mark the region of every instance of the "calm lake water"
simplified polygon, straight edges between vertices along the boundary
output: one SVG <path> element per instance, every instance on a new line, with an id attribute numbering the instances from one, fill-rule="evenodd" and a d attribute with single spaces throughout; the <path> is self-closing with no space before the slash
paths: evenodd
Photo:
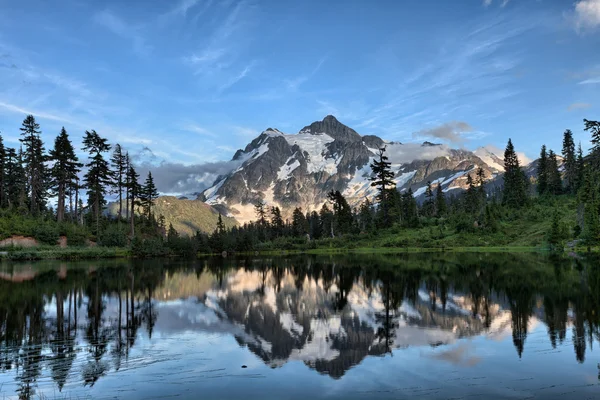
<path id="1" fill-rule="evenodd" d="M 600 267 L 596 260 L 561 260 L 533 254 L 419 254 L 394 256 L 373 256 L 213 259 L 190 261 L 101 261 L 69 263 L 53 262 L 0 264 L 0 399 L 22 398 L 47 399 L 157 399 L 166 398 L 189 399 L 472 399 L 600 399 Z"/>

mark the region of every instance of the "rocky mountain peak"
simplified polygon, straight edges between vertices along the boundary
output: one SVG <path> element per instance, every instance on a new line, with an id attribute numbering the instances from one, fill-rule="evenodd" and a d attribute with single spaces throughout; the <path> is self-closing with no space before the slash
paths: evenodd
<path id="1" fill-rule="evenodd" d="M 303 128 L 300 132 L 302 134 L 320 134 L 324 133 L 336 140 L 342 141 L 357 142 L 362 141 L 362 137 L 354 130 L 338 121 L 333 115 L 328 115 L 321 121 L 314 122 L 310 125 Z"/>

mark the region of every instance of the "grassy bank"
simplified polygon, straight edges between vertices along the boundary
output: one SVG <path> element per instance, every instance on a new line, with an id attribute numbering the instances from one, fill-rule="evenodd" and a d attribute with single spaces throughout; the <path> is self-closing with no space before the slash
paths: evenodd
<path id="1" fill-rule="evenodd" d="M 99 259 L 125 258 L 131 256 L 131 252 L 128 248 L 114 247 L 80 247 L 62 248 L 55 246 L 42 246 L 33 248 L 7 248 L 0 252 L 0 259 L 17 261 L 36 260 L 70 260 Z"/>

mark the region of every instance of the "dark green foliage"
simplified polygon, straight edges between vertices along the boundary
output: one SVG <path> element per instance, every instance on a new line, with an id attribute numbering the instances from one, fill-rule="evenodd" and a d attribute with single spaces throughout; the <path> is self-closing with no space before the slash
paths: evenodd
<path id="1" fill-rule="evenodd" d="M 564 240 L 565 236 L 564 230 L 561 225 L 559 215 L 556 210 L 553 214 L 550 230 L 548 234 L 547 240 L 552 249 L 559 249 L 562 245 L 562 241 Z"/>
<path id="2" fill-rule="evenodd" d="M 577 176 L 577 156 L 575 150 L 575 145 L 572 132 L 568 129 L 564 132 L 563 141 L 562 154 L 563 158 L 565 175 L 565 188 L 567 192 L 573 194 L 576 192 Z"/>
<path id="3" fill-rule="evenodd" d="M 52 245 L 56 245 L 59 239 L 59 230 L 57 225 L 51 222 L 37 223 L 34 229 L 33 237 L 40 242 L 44 244 Z"/>
<path id="4" fill-rule="evenodd" d="M 475 185 L 475 183 L 470 174 L 468 174 L 466 183 L 468 187 L 465 196 L 465 210 L 471 215 L 477 215 L 479 208 L 479 202 L 480 194 Z"/>
<path id="5" fill-rule="evenodd" d="M 325 203 L 321 209 L 319 214 L 320 218 L 321 230 L 323 236 L 326 237 L 331 237 L 331 238 L 335 237 L 334 230 L 334 217 L 333 213 Z"/>
<path id="6" fill-rule="evenodd" d="M 595 168 L 600 168 L 600 121 L 595 121 L 584 119 L 584 130 L 591 132 L 591 141 L 592 147 L 590 152 L 590 156 L 592 164 Z"/>
<path id="7" fill-rule="evenodd" d="M 431 182 L 428 180 L 425 192 L 425 200 L 424 200 L 421 212 L 422 215 L 429 218 L 435 216 L 436 212 L 435 206 L 434 195 Z"/>
<path id="8" fill-rule="evenodd" d="M 90 156 L 86 166 L 88 169 L 84 177 L 85 187 L 87 188 L 88 202 L 91 214 L 95 217 L 96 227 L 95 232 L 99 233 L 99 224 L 101 212 L 106 203 L 105 196 L 109 186 L 112 184 L 112 175 L 108 162 L 104 157 L 104 153 L 108 152 L 111 147 L 108 143 L 107 139 L 100 137 L 95 130 L 90 131 L 86 131 L 83 141 L 83 150 L 88 152 Z"/>
<path id="9" fill-rule="evenodd" d="M 409 188 L 407 192 L 402 195 L 402 223 L 405 227 L 414 228 L 419 227 L 419 222 L 418 207 L 411 188 Z"/>
<path id="10" fill-rule="evenodd" d="M 147 177 L 145 183 L 141 189 L 140 198 L 141 206 L 145 214 L 149 219 L 152 215 L 152 208 L 155 201 L 158 197 L 159 193 L 155 185 L 151 172 L 149 172 Z"/>
<path id="11" fill-rule="evenodd" d="M 7 201 L 6 182 L 7 184 L 6 167 L 7 157 L 6 150 L 4 146 L 3 139 L 0 134 L 0 208 L 7 207 Z"/>
<path id="12" fill-rule="evenodd" d="M 127 174 L 127 188 L 128 198 L 127 202 L 130 208 L 129 210 L 130 226 L 130 236 L 132 239 L 135 235 L 135 208 L 140 205 L 139 199 L 142 194 L 142 188 L 138 181 L 139 179 L 139 175 L 136 171 L 134 167 L 130 164 Z"/>
<path id="13" fill-rule="evenodd" d="M 354 220 L 351 208 L 343 195 L 338 191 L 331 191 L 328 195 L 328 200 L 332 205 L 334 218 L 333 229 L 336 236 L 346 234 L 351 232 Z"/>
<path id="14" fill-rule="evenodd" d="M 27 180 L 27 191 L 30 211 L 33 215 L 37 215 L 45 209 L 48 188 L 47 181 L 47 172 L 45 164 L 47 157 L 44 153 L 45 151 L 43 143 L 40 136 L 41 134 L 40 127 L 35 120 L 34 115 L 28 115 L 24 120 L 20 129 L 22 138 L 20 140 L 24 147 L 23 152 L 23 159 Z"/>
<path id="15" fill-rule="evenodd" d="M 537 191 L 539 195 L 544 195 L 548 193 L 548 157 L 546 147 L 544 144 L 541 149 L 540 156 L 538 161 L 537 174 Z"/>
<path id="16" fill-rule="evenodd" d="M 271 207 L 271 227 L 274 237 L 281 237 L 284 233 L 284 222 L 279 207 Z"/>
<path id="17" fill-rule="evenodd" d="M 393 181 L 394 175 L 391 169 L 391 164 L 388 160 L 388 158 L 385 154 L 386 148 L 379 148 L 378 158 L 373 160 L 370 166 L 374 176 L 370 179 L 372 180 L 371 186 L 378 188 L 378 193 L 376 199 L 379 205 L 382 215 L 381 221 L 383 226 L 388 228 L 393 223 L 389 217 L 388 190 L 395 188 L 395 182 Z"/>
<path id="18" fill-rule="evenodd" d="M 113 185 L 116 190 L 118 198 L 118 212 L 117 216 L 119 220 L 123 217 L 123 192 L 127 185 L 126 182 L 126 178 L 129 167 L 129 158 L 127 153 L 124 153 L 120 144 L 116 144 L 113 153 L 111 160 L 111 164 L 113 173 L 114 181 Z"/>
<path id="19" fill-rule="evenodd" d="M 513 208 L 519 208 L 525 206 L 528 198 L 527 193 L 527 183 L 525 175 L 520 166 L 518 158 L 511 140 L 509 139 L 504 155 L 505 173 L 504 175 L 503 204 Z"/>
<path id="20" fill-rule="evenodd" d="M 118 225 L 113 224 L 102 230 L 98 237 L 98 245 L 109 247 L 126 247 L 128 243 L 127 232 L 126 228 L 122 227 Z"/>
<path id="21" fill-rule="evenodd" d="M 293 235 L 297 237 L 307 235 L 309 226 L 305 216 L 301 209 L 302 208 L 295 208 L 292 214 L 292 229 Z"/>
<path id="22" fill-rule="evenodd" d="M 441 183 L 440 185 L 439 183 L 436 189 L 436 198 L 435 202 L 436 206 L 436 214 L 438 218 L 445 216 L 447 212 L 447 205 L 445 195 L 443 191 Z"/>
<path id="23" fill-rule="evenodd" d="M 548 158 L 547 172 L 548 180 L 548 192 L 554 195 L 558 195 L 563 192 L 561 175 L 559 171 L 558 163 L 556 155 L 551 149 Z"/>
<path id="24" fill-rule="evenodd" d="M 371 203 L 368 199 L 364 199 L 366 200 L 360 205 L 358 214 L 358 218 L 359 230 L 362 232 L 369 232 L 373 230 L 375 226 L 374 221 L 375 217 L 373 207 Z"/>
<path id="25" fill-rule="evenodd" d="M 50 159 L 54 162 L 50 171 L 51 179 L 51 186 L 53 193 L 57 198 L 57 221 L 60 222 L 64 220 L 66 208 L 66 202 L 67 194 L 72 187 L 76 184 L 77 175 L 82 165 L 78 162 L 78 158 L 66 131 L 63 127 L 59 135 L 55 140 L 54 147 L 50 152 Z"/>
<path id="26" fill-rule="evenodd" d="M 265 227 L 268 225 L 267 218 L 266 204 L 261 200 L 259 200 L 255 205 L 255 211 L 257 219 L 257 222 L 261 225 Z"/>

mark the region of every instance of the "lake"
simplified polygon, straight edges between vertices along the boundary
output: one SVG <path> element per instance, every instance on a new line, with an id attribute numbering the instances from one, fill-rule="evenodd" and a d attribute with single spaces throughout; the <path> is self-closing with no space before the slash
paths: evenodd
<path id="1" fill-rule="evenodd" d="M 593 399 L 600 398 L 600 267 L 597 260 L 553 258 L 537 254 L 437 254 L 316 256 L 229 258 L 179 260 L 6 263 L 0 265 L 0 399 L 163 399 L 416 399 Z"/>

